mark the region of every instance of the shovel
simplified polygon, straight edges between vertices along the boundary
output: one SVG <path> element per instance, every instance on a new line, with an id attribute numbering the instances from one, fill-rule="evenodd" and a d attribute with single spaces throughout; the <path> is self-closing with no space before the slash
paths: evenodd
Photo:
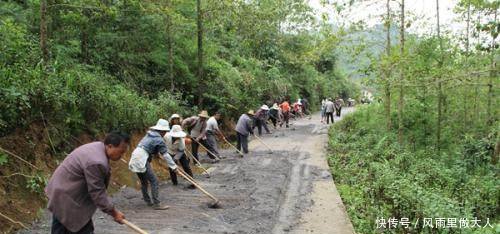
<path id="1" fill-rule="evenodd" d="M 177 169 L 179 173 L 179 174 L 191 183 L 202 192 L 213 200 L 214 200 L 214 203 L 209 204 L 209 208 L 215 208 L 213 209 L 220 208 L 220 201 L 212 195 L 205 190 L 198 184 L 195 182 L 193 178 L 192 178 L 179 168 Z"/>
<path id="2" fill-rule="evenodd" d="M 124 224 L 136 232 L 140 234 L 147 234 L 149 233 L 145 231 L 134 224 L 130 222 L 125 219 L 122 220 L 123 224 Z"/>

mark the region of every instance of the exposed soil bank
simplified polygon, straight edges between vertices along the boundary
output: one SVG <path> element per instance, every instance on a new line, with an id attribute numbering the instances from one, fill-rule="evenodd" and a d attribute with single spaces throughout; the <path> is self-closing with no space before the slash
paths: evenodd
<path id="1" fill-rule="evenodd" d="M 324 159 L 325 154 L 324 143 L 310 145 L 320 138 L 326 138 L 326 126 L 314 120 L 303 119 L 298 121 L 288 129 L 277 130 L 272 134 L 263 136 L 264 141 L 273 147 L 273 154 L 256 140 L 251 142 L 251 154 L 241 159 L 231 150 L 225 150 L 222 154 L 228 158 L 219 163 L 210 165 L 211 178 L 200 175 L 195 176 L 201 185 L 221 201 L 222 209 L 212 209 L 207 206 L 212 201 L 199 191 L 186 189 L 187 181 L 180 179 L 181 183 L 175 187 L 168 180 L 160 184 L 160 199 L 171 208 L 163 211 L 153 210 L 143 202 L 140 191 L 129 187 L 122 189 L 113 195 L 113 200 L 117 207 L 125 214 L 127 219 L 151 233 L 281 233 L 301 231 L 308 214 L 317 206 L 315 193 L 319 192 L 314 189 L 318 183 L 334 185 L 327 166 L 319 167 L 310 162 L 320 155 Z M 115 223 L 106 215 L 99 212 L 93 217 L 97 233 L 132 233 L 127 227 Z M 42 219 L 31 228 L 20 233 L 49 233 L 50 225 L 50 215 L 47 211 Z M 346 219 L 345 212 L 337 215 Z M 311 152 L 311 147 L 317 148 Z M 328 199 L 336 200 L 332 196 Z"/>

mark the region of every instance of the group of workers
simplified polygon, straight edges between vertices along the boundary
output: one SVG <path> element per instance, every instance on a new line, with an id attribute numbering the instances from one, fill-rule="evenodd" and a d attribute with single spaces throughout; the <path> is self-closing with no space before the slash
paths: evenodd
<path id="1" fill-rule="evenodd" d="M 331 123 L 334 123 L 334 112 L 338 118 L 339 116 L 340 118 L 342 108 L 345 104 L 343 99 L 339 97 L 336 97 L 333 102 L 332 99 L 328 98 L 322 100 L 321 105 L 321 123 L 324 123 L 329 124 L 331 119 Z M 326 117 L 326 122 L 325 120 Z"/>
<path id="2" fill-rule="evenodd" d="M 109 160 L 116 161 L 121 160 L 122 155 L 129 149 L 130 139 L 128 135 L 120 132 L 111 132 L 106 135 L 104 140 L 85 144 L 73 150 L 57 168 L 50 179 L 45 189 L 48 200 L 48 209 L 53 213 L 51 233 L 93 233 L 93 226 L 92 217 L 97 208 L 112 216 L 116 222 L 124 224 L 124 214 L 117 210 L 106 193 L 111 174 Z M 193 178 L 193 173 L 190 167 L 190 157 L 199 162 L 199 149 L 200 145 L 205 149 L 211 163 L 217 163 L 221 157 L 217 144 L 217 135 L 227 142 L 218 125 L 221 115 L 218 111 L 213 116 L 209 116 L 207 111 L 202 111 L 196 116 L 192 116 L 184 119 L 178 114 L 174 114 L 168 119 L 159 119 L 156 124 L 149 129 L 132 152 L 128 165 L 129 169 L 136 174 L 141 184 L 141 190 L 144 202 L 155 210 L 164 210 L 170 208 L 160 202 L 159 195 L 159 181 L 153 170 L 151 162 L 154 156 L 159 154 L 167 163 L 173 185 L 178 185 L 177 176 L 180 172 L 178 166 L 179 163 L 183 171 Z M 256 112 L 250 110 L 239 117 L 235 128 L 237 139 L 237 151 L 248 155 L 248 139 L 256 127 L 260 136 L 263 128 L 270 133 L 267 123 L 269 119 L 275 128 L 284 124 L 288 128 L 290 115 L 300 115 L 307 111 L 307 100 L 299 99 L 294 105 L 292 109 L 288 101 L 273 104 L 271 108 L 263 104 Z M 190 151 L 185 148 L 188 144 L 192 145 Z M 195 185 L 188 185 L 191 190 Z"/>

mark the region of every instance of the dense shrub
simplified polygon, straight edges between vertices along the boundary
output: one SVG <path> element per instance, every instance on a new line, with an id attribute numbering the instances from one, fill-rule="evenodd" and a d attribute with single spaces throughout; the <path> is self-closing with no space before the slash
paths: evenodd
<path id="1" fill-rule="evenodd" d="M 438 157 L 433 148 L 420 145 L 407 147 L 398 145 L 396 133 L 386 131 L 380 105 L 363 106 L 331 129 L 329 145 L 331 150 L 329 160 L 333 176 L 357 233 L 376 233 L 376 218 L 407 218 L 413 222 L 420 220 L 420 225 L 408 229 L 388 229 L 383 232 L 390 233 L 450 233 L 445 229 L 422 229 L 422 218 L 466 218 L 470 220 L 476 217 L 482 221 L 481 226 L 485 225 L 488 218 L 493 226 L 499 221 L 499 209 L 500 185 L 497 165 L 491 164 L 492 147 L 494 140 L 487 138 L 467 137 L 460 140 L 458 152 L 446 152 Z M 485 229 L 461 229 L 462 233 L 495 233 L 490 227 Z M 408 124 L 408 130 L 417 136 L 423 136 L 418 125 Z M 415 119 L 426 118 L 418 115 Z"/>

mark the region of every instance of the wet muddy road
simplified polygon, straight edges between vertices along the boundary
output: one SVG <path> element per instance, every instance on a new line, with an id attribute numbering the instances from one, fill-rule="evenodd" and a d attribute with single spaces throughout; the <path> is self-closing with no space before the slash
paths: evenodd
<path id="1" fill-rule="evenodd" d="M 133 188 L 125 188 L 113 195 L 113 203 L 125 214 L 127 219 L 150 233 L 289 233 L 353 233 L 352 229 L 332 180 L 326 164 L 326 154 L 327 126 L 319 122 L 319 117 L 315 114 L 311 120 L 306 118 L 296 121 L 290 128 L 277 129 L 271 134 L 263 134 L 262 139 L 273 148 L 272 152 L 254 138 L 250 144 L 250 154 L 243 158 L 238 157 L 233 149 L 222 150 L 222 154 L 227 158 L 216 164 L 204 164 L 209 167 L 210 178 L 200 175 L 195 175 L 195 179 L 208 191 L 220 200 L 222 207 L 218 209 L 208 208 L 212 200 L 199 191 L 185 188 L 189 183 L 181 178 L 178 186 L 173 186 L 170 181 L 163 181 L 160 185 L 160 198 L 164 204 L 169 205 L 171 209 L 159 211 L 154 210 L 144 204 L 140 191 Z M 125 226 L 114 223 L 110 217 L 98 211 L 93 220 L 97 233 L 133 233 Z M 47 213 L 42 221 L 34 225 L 32 229 L 20 233 L 49 233 L 50 217 Z"/>

